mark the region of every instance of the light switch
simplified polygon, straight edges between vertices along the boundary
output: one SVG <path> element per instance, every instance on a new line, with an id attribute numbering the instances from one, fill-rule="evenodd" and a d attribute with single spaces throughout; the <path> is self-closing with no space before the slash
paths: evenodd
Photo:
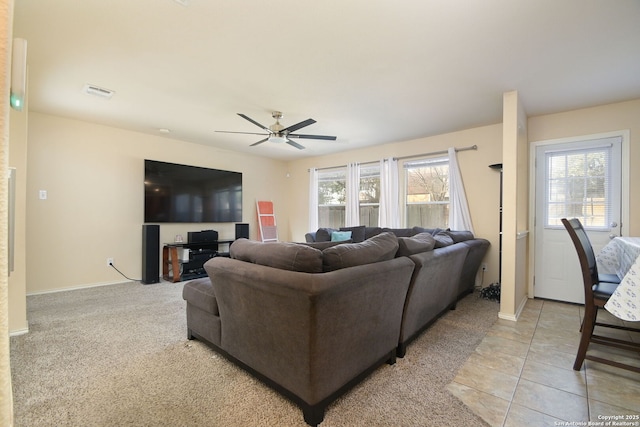
<path id="1" fill-rule="evenodd" d="M 42 200 L 46 200 L 47 198 L 47 190 L 39 190 L 39 199 Z"/>

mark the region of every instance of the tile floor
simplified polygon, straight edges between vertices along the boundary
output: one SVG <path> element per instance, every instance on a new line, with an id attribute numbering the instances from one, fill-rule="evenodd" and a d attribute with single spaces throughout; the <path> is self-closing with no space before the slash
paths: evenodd
<path id="1" fill-rule="evenodd" d="M 447 388 L 491 426 L 521 426 L 606 425 L 605 416 L 623 416 L 616 422 L 630 422 L 630 424 L 608 424 L 613 425 L 640 425 L 640 374 L 586 360 L 580 372 L 572 369 L 580 337 L 579 329 L 582 316 L 582 306 L 542 300 L 529 300 L 517 322 L 499 319 Z M 622 322 L 602 309 L 597 317 L 599 322 Z M 597 327 L 598 334 L 625 334 L 629 340 L 629 332 Z M 616 357 L 640 365 L 640 357 L 629 359 L 633 354 L 621 351 Z M 598 345 L 591 344 L 589 354 L 598 353 Z M 640 333 L 632 333 L 634 340 L 640 340 Z"/>

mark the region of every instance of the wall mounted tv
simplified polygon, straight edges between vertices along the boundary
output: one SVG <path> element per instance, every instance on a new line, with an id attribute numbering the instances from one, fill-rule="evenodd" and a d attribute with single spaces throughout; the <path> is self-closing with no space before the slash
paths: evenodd
<path id="1" fill-rule="evenodd" d="M 242 173 L 149 160 L 145 160 L 145 174 L 144 219 L 145 223 L 199 223 L 242 222 Z"/>

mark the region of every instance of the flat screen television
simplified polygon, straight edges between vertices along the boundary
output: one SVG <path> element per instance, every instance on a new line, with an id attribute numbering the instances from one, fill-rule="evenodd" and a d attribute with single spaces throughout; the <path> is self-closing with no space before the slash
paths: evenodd
<path id="1" fill-rule="evenodd" d="M 242 173 L 149 160 L 145 160 L 144 194 L 144 223 L 203 223 L 242 222 Z"/>

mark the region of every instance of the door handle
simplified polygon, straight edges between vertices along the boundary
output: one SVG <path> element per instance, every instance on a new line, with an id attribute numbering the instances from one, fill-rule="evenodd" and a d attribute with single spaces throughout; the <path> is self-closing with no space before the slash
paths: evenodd
<path id="1" fill-rule="evenodd" d="M 618 236 L 612 233 L 612 234 L 609 235 L 610 240 L 611 239 L 615 239 L 614 238 L 618 237 Z"/>
<path id="2" fill-rule="evenodd" d="M 614 221 L 612 223 L 611 221 L 610 228 L 614 228 L 618 227 L 618 223 Z"/>

